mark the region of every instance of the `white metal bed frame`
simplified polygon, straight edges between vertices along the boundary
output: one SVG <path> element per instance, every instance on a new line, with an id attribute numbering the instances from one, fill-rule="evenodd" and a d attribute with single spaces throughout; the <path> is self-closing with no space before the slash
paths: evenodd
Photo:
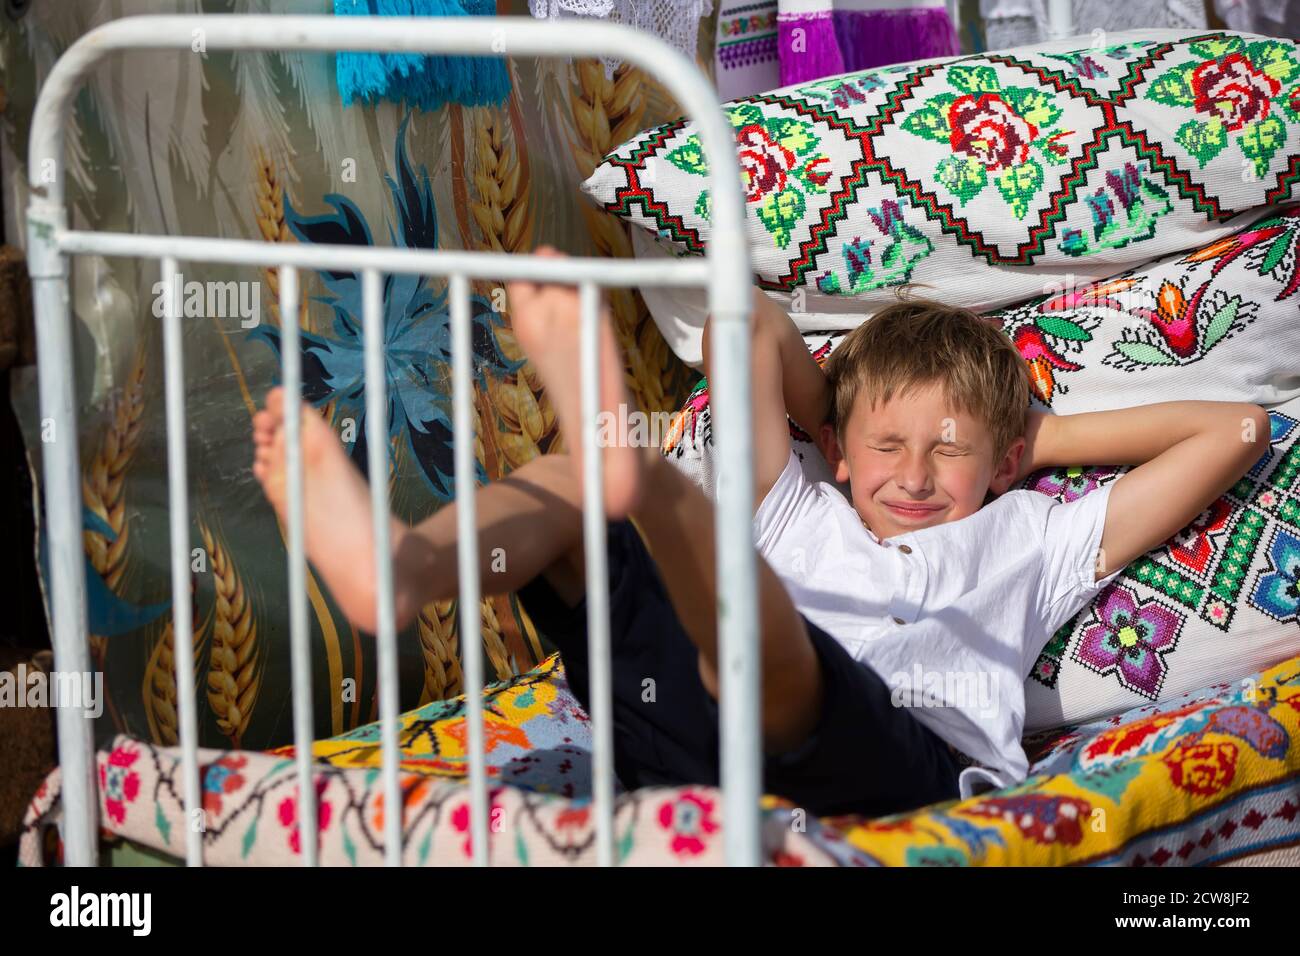
<path id="1" fill-rule="evenodd" d="M 752 471 L 749 326 L 751 271 L 732 136 L 710 83 L 693 62 L 658 38 L 612 23 L 537 22 L 531 18 L 338 18 L 330 16 L 132 16 L 103 25 L 78 39 L 55 64 L 36 103 L 29 144 L 28 260 L 36 319 L 41 416 L 56 428 L 43 453 L 55 667 L 62 672 L 86 673 L 89 659 L 81 528 L 80 470 L 67 263 L 71 254 L 158 258 L 166 287 L 163 318 L 175 673 L 193 674 L 183 360 L 179 320 L 172 291 L 180 260 L 280 268 L 280 315 L 298 315 L 300 268 L 362 270 L 367 427 L 386 421 L 381 289 L 384 272 L 448 276 L 453 340 L 453 405 L 460 606 L 474 608 L 480 601 L 473 477 L 469 279 L 525 279 L 576 283 L 580 287 L 584 471 L 584 519 L 594 747 L 593 788 L 599 865 L 614 864 L 612 727 L 607 566 L 597 434 L 597 330 L 599 288 L 668 285 L 707 286 L 718 352 L 731 358 L 712 370 L 711 399 L 717 421 L 717 566 L 719 597 L 721 752 L 725 858 L 731 866 L 759 864 L 761 765 L 755 557 L 751 537 Z M 208 49 L 395 52 L 483 56 L 618 57 L 656 74 L 697 125 L 709 162 L 714 225 L 706 259 L 635 261 L 371 247 L 290 245 L 244 240 L 69 231 L 64 201 L 63 124 L 81 78 L 109 53 L 138 49 L 188 50 L 199 35 Z M 312 718 L 299 430 L 301 377 L 297 322 L 283 324 L 282 371 L 286 397 L 291 666 L 303 864 L 317 865 L 316 814 L 311 760 Z M 66 864 L 96 865 L 98 804 L 92 724 L 73 708 L 57 710 Z M 386 805 L 399 807 L 398 678 L 391 563 L 378 562 L 382 776 Z M 474 863 L 487 864 L 488 814 L 482 714 L 483 661 L 480 641 L 463 639 Z M 203 864 L 195 689 L 191 681 L 177 679 L 188 865 Z M 371 440 L 368 462 L 377 553 L 389 553 L 387 495 L 388 443 Z M 401 865 L 402 815 L 385 814 L 385 864 Z M 1072 34 L 1070 0 L 1049 0 L 1050 40 Z"/>
<path id="2" fill-rule="evenodd" d="M 716 526 L 721 672 L 721 761 L 725 860 L 734 866 L 759 864 L 760 758 L 755 553 L 751 541 L 752 469 L 748 323 L 752 280 L 733 137 L 711 85 L 694 63 L 660 39 L 610 22 L 546 23 L 527 18 L 338 18 L 331 16 L 133 16 L 107 23 L 79 38 L 54 65 L 36 103 L 29 144 L 28 260 L 36 318 L 41 417 L 55 428 L 43 451 L 55 667 L 62 672 L 89 672 L 76 398 L 69 303 L 68 256 L 89 254 L 159 259 L 164 286 L 163 326 L 175 668 L 178 675 L 193 674 L 189 577 L 190 529 L 185 442 L 185 394 L 180 320 L 172 290 L 181 260 L 280 268 L 280 315 L 298 315 L 300 268 L 362 271 L 367 428 L 386 427 L 381 289 L 383 273 L 414 273 L 448 277 L 453 343 L 453 406 L 460 608 L 475 608 L 481 603 L 475 515 L 469 296 L 470 279 L 523 279 L 577 284 L 580 288 L 585 470 L 584 519 L 594 745 L 593 789 L 599 864 L 614 864 L 612 728 L 607 573 L 600 456 L 597 451 L 597 309 L 601 287 L 684 285 L 707 287 L 718 353 L 730 356 L 711 381 L 719 459 Z M 200 36 L 206 50 L 374 51 L 478 56 L 619 57 L 656 74 L 697 126 L 709 161 L 714 225 L 706 259 L 639 261 L 349 246 L 315 246 L 226 239 L 72 231 L 67 224 L 62 127 L 80 80 L 109 53 L 140 49 L 188 51 Z M 303 863 L 317 864 L 316 815 L 311 757 L 313 737 L 303 526 L 300 430 L 301 376 L 297 322 L 283 322 L 282 372 L 286 396 L 291 669 Z M 66 864 L 96 865 L 98 797 L 92 721 L 78 710 L 65 706 L 57 711 Z M 397 656 L 391 561 L 378 561 L 378 643 L 383 788 L 386 805 L 400 807 Z M 467 709 L 473 856 L 479 866 L 487 863 L 488 813 L 482 713 L 482 642 L 462 634 Z M 195 689 L 190 679 L 177 679 L 188 865 L 203 864 Z M 386 441 L 370 440 L 368 463 L 377 554 L 389 554 Z M 385 863 L 401 865 L 402 814 L 385 814 Z"/>

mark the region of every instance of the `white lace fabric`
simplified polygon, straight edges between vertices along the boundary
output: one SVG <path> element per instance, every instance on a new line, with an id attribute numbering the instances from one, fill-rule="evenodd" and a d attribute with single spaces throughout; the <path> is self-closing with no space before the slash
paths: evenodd
<path id="1" fill-rule="evenodd" d="M 529 0 L 530 13 L 536 18 L 549 20 L 566 19 L 603 19 L 627 25 L 658 36 L 692 60 L 696 58 L 700 19 L 712 12 L 712 0 Z M 607 77 L 611 78 L 621 62 L 620 58 L 604 56 L 603 60 Z"/>

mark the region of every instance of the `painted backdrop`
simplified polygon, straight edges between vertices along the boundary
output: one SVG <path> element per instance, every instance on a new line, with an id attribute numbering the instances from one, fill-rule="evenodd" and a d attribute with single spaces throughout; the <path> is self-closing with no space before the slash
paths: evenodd
<path id="1" fill-rule="evenodd" d="M 600 157 L 642 128 L 676 118 L 681 112 L 655 80 L 625 65 L 608 78 L 599 61 L 507 59 L 514 93 L 501 108 L 448 106 L 435 112 L 410 112 L 396 104 L 342 108 L 331 55 L 139 53 L 103 62 L 80 93 L 66 144 L 72 228 L 252 238 L 288 243 L 344 243 L 525 252 L 546 241 L 573 254 L 629 257 L 626 229 L 585 200 L 577 188 Z M 305 274 L 301 311 L 291 318 L 279 315 L 275 272 L 181 263 L 185 284 L 236 281 L 243 295 L 206 303 L 184 322 L 196 668 L 201 746 L 263 748 L 291 741 L 285 534 L 251 473 L 250 418 L 278 377 L 281 322 L 297 321 L 302 331 L 306 396 L 342 433 L 354 435 L 354 460 L 366 462 L 358 274 Z M 125 732 L 168 745 L 178 738 L 170 589 L 158 263 L 80 257 L 73 273 L 86 560 L 94 662 L 105 672 L 108 703 L 97 737 Z M 444 281 L 396 277 L 384 287 L 393 470 L 389 483 L 393 511 L 411 522 L 421 520 L 454 498 L 448 299 Z M 109 19 L 140 13 L 328 13 L 330 0 L 63 0 L 34 3 L 17 22 L 0 13 L 0 79 L 10 98 L 2 123 L 8 240 L 23 244 L 28 124 L 36 91 L 59 54 L 82 33 Z M 474 284 L 478 481 L 493 480 L 558 445 L 555 415 L 513 339 L 503 289 Z M 460 635 L 483 641 L 490 676 L 526 671 L 550 652 L 513 595 L 499 595 L 466 612 L 453 600 L 428 605 L 399 641 L 403 709 L 461 692 Z M 309 575 L 316 735 L 335 735 L 377 718 L 375 642 L 351 626 L 314 575 Z M 644 411 L 675 410 L 698 379 L 668 350 L 638 293 L 616 293 L 611 306 L 632 392 Z M 18 370 L 11 395 L 38 475 L 40 454 L 35 368 Z M 712 76 L 714 20 L 701 23 L 699 61 Z M 500 0 L 501 15 L 528 15 L 526 0 Z"/>

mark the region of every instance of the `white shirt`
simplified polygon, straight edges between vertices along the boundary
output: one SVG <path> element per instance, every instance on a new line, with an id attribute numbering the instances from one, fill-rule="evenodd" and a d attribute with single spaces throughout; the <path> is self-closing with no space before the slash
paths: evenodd
<path id="1" fill-rule="evenodd" d="M 879 540 L 865 525 L 852 504 L 834 484 L 808 480 L 793 448 L 785 468 L 754 514 L 755 546 L 784 582 L 796 608 L 874 670 L 890 688 L 896 705 L 912 707 L 916 718 L 944 740 L 983 766 L 962 770 L 958 784 L 963 799 L 986 789 L 1011 785 L 1025 779 L 1029 764 L 1021 743 L 1025 711 L 1024 682 L 1047 640 L 1123 570 L 1119 568 L 1093 582 L 1111 484 L 1066 504 L 1031 489 L 1009 491 L 965 518 Z"/>

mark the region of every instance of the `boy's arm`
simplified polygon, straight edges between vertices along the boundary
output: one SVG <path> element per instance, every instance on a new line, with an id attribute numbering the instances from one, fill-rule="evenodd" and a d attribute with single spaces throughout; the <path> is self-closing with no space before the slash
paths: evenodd
<path id="1" fill-rule="evenodd" d="M 762 321 L 773 331 L 781 351 L 783 397 L 786 414 L 802 429 L 815 439 L 822 425 L 828 418 L 831 410 L 832 390 L 824 372 L 813 357 L 792 318 L 779 304 L 755 286 L 754 312 L 758 321 Z"/>
<path id="2" fill-rule="evenodd" d="M 755 286 L 751 330 L 751 397 L 754 468 L 754 510 L 758 508 L 788 463 L 791 450 L 787 413 L 803 428 L 815 436 L 829 409 L 830 391 L 825 376 L 809 352 L 790 317 L 762 291 Z M 703 355 L 706 374 L 712 382 L 712 316 L 704 324 Z"/>
<path id="3" fill-rule="evenodd" d="M 1088 463 L 1138 466 L 1118 478 L 1110 492 L 1096 576 L 1097 580 L 1168 540 L 1229 488 L 1269 449 L 1271 424 L 1266 411 L 1253 404 L 1205 401 L 1176 401 L 1110 411 L 1054 416 L 1031 411 L 1026 433 L 1026 447 L 1020 469 L 1022 476 L 1042 467 Z"/>

